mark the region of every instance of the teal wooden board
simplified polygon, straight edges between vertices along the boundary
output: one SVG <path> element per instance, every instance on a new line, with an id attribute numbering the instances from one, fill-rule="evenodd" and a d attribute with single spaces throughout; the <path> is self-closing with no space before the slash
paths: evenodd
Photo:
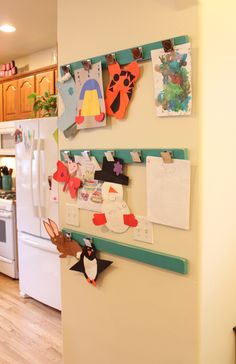
<path id="1" fill-rule="evenodd" d="M 160 157 L 160 153 L 167 150 L 172 152 L 173 156 L 173 158 L 178 159 L 188 159 L 188 153 L 187 149 L 174 149 L 170 148 L 162 149 L 146 149 L 134 148 L 132 149 L 95 149 L 89 150 L 90 154 L 90 156 L 94 156 L 100 164 L 101 163 L 102 163 L 105 151 L 111 150 L 114 151 L 114 155 L 115 157 L 123 159 L 125 164 L 137 163 L 133 161 L 130 152 L 134 151 L 138 151 L 140 152 L 141 160 L 144 164 L 146 161 L 147 156 L 153 156 Z M 61 150 L 60 152 L 61 156 L 61 160 L 64 161 L 64 153 L 69 151 L 71 156 L 80 155 L 85 149 L 70 150 L 66 149 L 68 150 Z"/>
<path id="2" fill-rule="evenodd" d="M 103 68 L 107 68 L 107 64 L 105 56 L 108 54 L 115 54 L 116 59 L 119 64 L 122 65 L 128 64 L 134 60 L 132 52 L 132 49 L 137 47 L 138 46 L 134 46 L 134 47 L 128 49 L 116 51 L 109 52 L 104 55 L 93 57 L 87 57 L 87 59 L 91 60 L 92 64 L 101 61 L 102 65 Z M 151 50 L 159 49 L 163 47 L 162 45 L 162 41 L 158 41 L 156 42 L 155 42 L 143 45 L 137 45 L 142 47 L 143 54 L 143 58 L 142 61 L 146 61 L 151 59 Z M 64 74 L 62 68 L 63 66 L 67 66 L 70 65 L 70 69 L 73 76 L 75 70 L 76 70 L 83 67 L 82 62 L 84 59 L 83 60 L 71 63 L 68 63 L 62 66 L 61 67 L 61 76 Z M 179 36 L 171 39 L 173 40 L 175 46 L 176 46 L 189 42 L 189 37 L 187 36 Z"/>
<path id="3" fill-rule="evenodd" d="M 135 246 L 122 243 L 108 239 L 103 238 L 67 229 L 62 229 L 63 233 L 71 233 L 71 237 L 81 245 L 84 245 L 83 237 L 92 238 L 93 243 L 98 251 L 102 251 L 111 254 L 122 257 L 137 261 L 154 266 L 170 271 L 182 274 L 188 274 L 188 263 L 187 259 L 155 251 L 142 248 Z"/>

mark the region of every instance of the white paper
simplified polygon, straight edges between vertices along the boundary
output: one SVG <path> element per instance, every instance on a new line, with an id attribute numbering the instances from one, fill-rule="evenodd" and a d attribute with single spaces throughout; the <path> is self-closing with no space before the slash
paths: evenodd
<path id="1" fill-rule="evenodd" d="M 185 229 L 189 229 L 190 190 L 190 162 L 187 160 L 183 160 L 173 159 L 173 163 L 164 163 L 162 158 L 158 157 L 152 157 L 148 156 L 146 162 L 147 188 L 147 216 L 149 221 L 160 224 Z"/>

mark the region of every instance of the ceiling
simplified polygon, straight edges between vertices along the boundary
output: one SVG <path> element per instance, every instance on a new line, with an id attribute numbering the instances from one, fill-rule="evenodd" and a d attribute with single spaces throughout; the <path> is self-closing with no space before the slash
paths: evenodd
<path id="1" fill-rule="evenodd" d="M 16 32 L 12 33 L 6 33 L 0 32 L 0 64 L 35 52 L 55 46 L 57 42 L 57 0 L 42 0 L 38 1 L 30 0 L 0 0 L 0 25 L 6 23 L 13 25 L 16 29 Z"/>

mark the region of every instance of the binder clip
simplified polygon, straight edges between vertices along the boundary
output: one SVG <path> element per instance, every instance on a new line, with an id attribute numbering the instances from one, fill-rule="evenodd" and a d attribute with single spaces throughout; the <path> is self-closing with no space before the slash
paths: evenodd
<path id="1" fill-rule="evenodd" d="M 71 72 L 70 65 L 65 65 L 61 67 L 61 68 L 64 73 L 64 74 L 61 78 L 61 82 L 63 82 L 63 83 L 70 79 L 72 77 Z"/>
<path id="2" fill-rule="evenodd" d="M 105 56 L 107 64 L 110 65 L 111 65 L 115 63 L 116 63 L 116 58 L 114 53 L 110 53 L 112 54 L 108 54 Z"/>
<path id="3" fill-rule="evenodd" d="M 81 62 L 84 69 L 84 70 L 88 71 L 92 68 L 92 64 L 90 59 L 86 60 L 85 60 Z"/>
<path id="4" fill-rule="evenodd" d="M 114 162 L 114 155 L 115 155 L 114 151 L 107 151 L 104 153 L 106 158 L 108 162 Z"/>
<path id="5" fill-rule="evenodd" d="M 139 151 L 131 151 L 130 154 L 133 162 L 138 163 L 142 162 L 141 157 L 141 152 Z"/>
<path id="6" fill-rule="evenodd" d="M 81 154 L 85 160 L 90 161 L 90 151 L 88 150 L 84 150 L 86 151 L 82 151 Z"/>
<path id="7" fill-rule="evenodd" d="M 143 52 L 142 47 L 138 47 L 131 49 L 133 56 L 134 60 L 138 61 L 143 60 Z"/>
<path id="8" fill-rule="evenodd" d="M 172 151 L 164 151 L 160 153 L 161 156 L 163 160 L 163 162 L 168 164 L 173 163 L 173 158 L 172 160 L 173 155 Z"/>
<path id="9" fill-rule="evenodd" d="M 174 47 L 173 40 L 171 39 L 166 39 L 168 40 L 163 40 L 162 43 L 163 48 L 165 53 L 170 52 L 174 52 Z"/>

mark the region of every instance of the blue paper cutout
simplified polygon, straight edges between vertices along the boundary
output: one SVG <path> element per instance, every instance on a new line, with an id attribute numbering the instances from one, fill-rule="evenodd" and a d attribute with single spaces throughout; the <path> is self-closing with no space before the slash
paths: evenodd
<path id="1" fill-rule="evenodd" d="M 75 82 L 73 78 L 71 76 L 71 78 L 63 83 L 63 82 L 58 81 L 57 83 L 57 87 L 64 104 L 64 110 L 61 116 L 58 117 L 58 128 L 63 132 L 74 124 L 77 111 L 77 102 Z"/>
<path id="2" fill-rule="evenodd" d="M 98 82 L 94 79 L 90 79 L 86 81 L 83 86 L 80 93 L 80 100 L 83 100 L 85 95 L 85 92 L 88 90 L 96 90 L 98 94 L 98 98 L 102 98 L 102 95 L 100 87 Z"/>

